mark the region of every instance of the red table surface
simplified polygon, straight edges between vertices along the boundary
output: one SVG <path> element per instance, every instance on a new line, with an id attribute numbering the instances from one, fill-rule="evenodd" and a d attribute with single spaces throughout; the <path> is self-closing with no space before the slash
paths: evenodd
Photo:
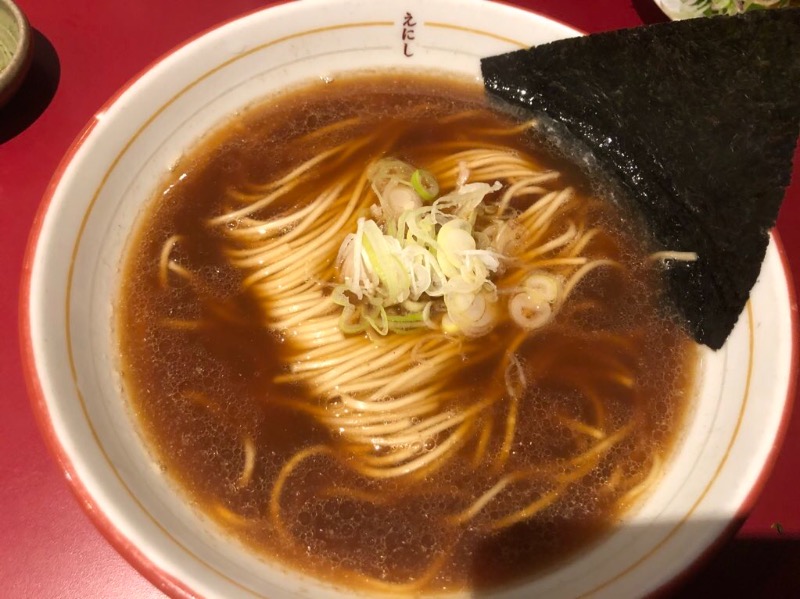
<path id="1" fill-rule="evenodd" d="M 164 596 L 122 559 L 89 522 L 43 443 L 32 414 L 23 381 L 17 338 L 19 282 L 23 255 L 29 229 L 46 185 L 63 154 L 89 118 L 120 86 L 173 46 L 220 22 L 265 5 L 257 0 L 17 0 L 35 30 L 36 51 L 31 71 L 18 96 L 0 112 L 0 286 L 0 398 L 3 408 L 0 420 L 0 597 L 154 597 Z M 800 595 L 800 409 L 794 411 L 783 446 L 758 502 L 737 535 L 677 591 L 678 596 L 783 597 Z M 666 19 L 649 0 L 515 0 L 519 3 L 588 32 L 618 29 Z M 800 237 L 796 233 L 800 218 L 800 175 L 796 174 L 778 223 L 793 274 L 800 281 Z M 795 164 L 800 167 L 800 154 L 795 155 Z"/>

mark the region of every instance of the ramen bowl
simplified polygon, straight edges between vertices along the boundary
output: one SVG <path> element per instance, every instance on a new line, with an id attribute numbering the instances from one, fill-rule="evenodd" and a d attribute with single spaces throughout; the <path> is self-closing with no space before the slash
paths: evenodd
<path id="1" fill-rule="evenodd" d="M 44 435 L 81 504 L 108 540 L 152 582 L 173 596 L 242 597 L 344 597 L 358 592 L 316 579 L 254 553 L 225 534 L 211 520 L 191 507 L 146 446 L 124 393 L 117 361 L 117 344 L 112 325 L 122 260 L 136 221 L 172 166 L 210 130 L 257 100 L 307 81 L 335 78 L 344 72 L 371 70 L 438 71 L 480 81 L 479 58 L 580 34 L 567 26 L 507 5 L 477 0 L 423 0 L 372 2 L 353 0 L 320 0 L 276 5 L 225 24 L 185 44 L 157 62 L 111 99 L 81 133 L 53 176 L 32 231 L 25 266 L 21 304 L 23 353 L 33 406 Z M 727 344 L 719 351 L 702 350 L 688 415 L 659 481 L 638 506 L 622 516 L 609 534 L 533 579 L 488 593 L 497 597 L 623 597 L 643 595 L 670 584 L 743 520 L 767 474 L 786 424 L 793 392 L 794 332 L 792 288 L 778 238 L 773 234 L 758 283 Z"/>

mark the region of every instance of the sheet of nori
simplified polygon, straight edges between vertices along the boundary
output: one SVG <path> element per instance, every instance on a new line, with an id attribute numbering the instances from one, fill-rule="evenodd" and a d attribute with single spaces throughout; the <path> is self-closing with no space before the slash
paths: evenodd
<path id="1" fill-rule="evenodd" d="M 735 324 L 758 277 L 772 228 L 789 181 L 800 118 L 800 9 L 754 11 L 740 16 L 695 19 L 573 38 L 485 59 L 481 62 L 486 91 L 504 101 L 550 117 L 592 150 L 596 163 L 640 210 L 658 245 L 669 250 L 698 252 L 698 262 L 672 265 L 665 269 L 666 291 L 695 339 L 714 349 L 721 348 Z"/>

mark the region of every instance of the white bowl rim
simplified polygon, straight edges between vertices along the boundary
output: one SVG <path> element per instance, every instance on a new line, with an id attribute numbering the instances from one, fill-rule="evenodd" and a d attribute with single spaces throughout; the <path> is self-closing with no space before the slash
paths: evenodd
<path id="1" fill-rule="evenodd" d="M 142 551 L 105 515 L 96 499 L 80 479 L 72 459 L 60 442 L 51 422 L 47 402 L 36 366 L 31 328 L 30 296 L 33 268 L 43 223 L 65 171 L 105 113 L 135 84 L 157 66 L 185 47 L 213 32 L 239 20 L 285 4 L 293 4 L 300 0 L 278 0 L 225 20 L 200 32 L 174 47 L 150 63 L 119 88 L 94 114 L 73 141 L 56 168 L 43 196 L 32 224 L 23 260 L 20 286 L 19 309 L 19 335 L 23 373 L 35 419 L 48 448 L 56 460 L 79 504 L 95 526 L 116 550 L 148 580 L 169 596 L 179 598 L 191 598 L 199 596 L 189 585 L 158 566 Z M 680 585 L 681 581 L 691 577 L 740 527 L 753 507 L 773 468 L 790 422 L 797 384 L 798 368 L 798 315 L 796 292 L 788 258 L 777 230 L 772 229 L 770 236 L 777 249 L 788 292 L 791 328 L 791 366 L 782 413 L 773 444 L 752 487 L 725 528 L 687 567 L 653 591 L 653 595 L 661 595 Z M 583 35 L 587 33 L 568 24 L 532 9 L 498 0 L 483 0 L 489 3 L 501 5 L 525 12 L 563 26 Z"/>

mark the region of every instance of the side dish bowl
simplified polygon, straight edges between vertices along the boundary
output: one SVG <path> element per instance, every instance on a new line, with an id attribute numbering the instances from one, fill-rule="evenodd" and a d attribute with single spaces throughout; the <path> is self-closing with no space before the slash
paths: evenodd
<path id="1" fill-rule="evenodd" d="M 443 70 L 480 81 L 479 58 L 581 34 L 570 27 L 507 5 L 481 0 L 315 0 L 275 5 L 220 26 L 174 50 L 136 78 L 105 105 L 77 138 L 55 173 L 32 230 L 24 267 L 21 303 L 21 337 L 27 379 L 38 424 L 79 500 L 102 533 L 147 577 L 172 596 L 245 597 L 342 597 L 350 592 L 262 560 L 222 534 L 209 520 L 192 509 L 150 456 L 133 422 L 115 366 L 112 299 L 117 288 L 122 254 L 134 223 L 167 171 L 185 151 L 228 116 L 263 97 L 308 80 L 335 76 L 344 71 L 387 69 Z M 496 597 L 627 597 L 653 592 L 684 572 L 745 516 L 767 475 L 785 428 L 794 392 L 796 329 L 793 290 L 778 238 L 773 234 L 759 281 L 735 329 L 722 351 L 703 350 L 693 402 L 673 455 L 655 489 L 604 538 L 562 565 L 523 585 L 496 591 Z"/>
<path id="2" fill-rule="evenodd" d="M 752 10 L 762 10 L 796 6 L 791 0 L 735 0 L 711 2 L 710 0 L 654 0 L 654 2 L 664 14 L 673 20 L 696 18 L 704 16 L 729 15 L 739 14 Z"/>
<path id="3" fill-rule="evenodd" d="M 0 0 L 0 108 L 4 105 L 16 91 L 27 73 L 30 64 L 32 47 L 30 26 L 25 16 L 16 4 L 11 0 Z"/>

